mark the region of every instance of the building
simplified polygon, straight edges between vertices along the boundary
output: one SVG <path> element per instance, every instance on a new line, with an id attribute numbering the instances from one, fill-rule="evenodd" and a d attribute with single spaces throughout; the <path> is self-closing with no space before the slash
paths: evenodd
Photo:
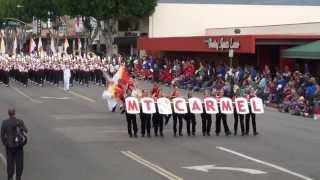
<path id="1" fill-rule="evenodd" d="M 150 53 L 161 56 L 182 56 L 203 57 L 217 62 L 219 61 L 230 62 L 229 57 L 233 57 L 233 64 L 252 64 L 262 68 L 266 64 L 281 68 L 287 65 L 293 68 L 296 63 L 313 63 L 316 61 L 298 60 L 287 55 L 284 57 L 282 52 L 289 48 L 320 40 L 320 1 L 312 0 L 280 0 L 276 1 L 250 0 L 230 0 L 226 1 L 220 0 L 160 0 L 154 12 L 149 18 L 149 37 L 138 39 L 138 47 L 143 53 Z M 305 55 L 304 59 L 310 58 Z"/>

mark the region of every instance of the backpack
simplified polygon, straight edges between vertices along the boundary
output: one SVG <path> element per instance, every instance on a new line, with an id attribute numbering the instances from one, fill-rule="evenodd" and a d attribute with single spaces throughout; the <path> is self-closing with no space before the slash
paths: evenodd
<path id="1" fill-rule="evenodd" d="M 14 136 L 14 146 L 17 147 L 22 147 L 26 145 L 27 143 L 27 137 L 25 131 L 24 131 L 22 126 L 19 120 L 18 119 L 17 123 Z"/>

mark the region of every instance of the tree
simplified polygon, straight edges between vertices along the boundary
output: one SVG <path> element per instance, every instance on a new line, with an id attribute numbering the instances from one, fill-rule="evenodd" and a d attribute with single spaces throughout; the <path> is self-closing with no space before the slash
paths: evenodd
<path id="1" fill-rule="evenodd" d="M 143 17 L 148 16 L 152 13 L 157 3 L 157 0 L 90 0 L 92 1 L 86 0 L 77 0 L 79 1 L 71 0 L 66 0 L 68 4 L 66 5 L 67 9 L 69 15 L 75 16 L 94 17 L 97 21 L 97 27 L 94 33 L 94 38 L 98 33 L 98 31 L 102 30 L 102 34 L 106 40 L 106 51 L 108 56 L 112 55 L 112 46 L 115 34 L 117 30 L 116 26 L 119 19 L 124 18 L 139 18 Z"/>
<path id="2" fill-rule="evenodd" d="M 106 40 L 106 51 L 108 55 L 111 55 L 114 36 L 117 30 L 116 26 L 119 19 L 124 18 L 134 18 L 132 19 L 148 16 L 152 13 L 157 3 L 157 0 L 0 0 L 0 17 L 12 17 L 17 18 L 21 17 L 25 22 L 31 22 L 33 17 L 44 20 L 48 18 L 48 11 L 52 12 L 52 17 L 59 17 L 63 15 L 68 15 L 73 17 L 82 16 L 87 22 L 83 23 L 87 25 L 87 29 L 90 29 L 90 23 L 88 23 L 88 19 L 92 17 L 97 20 L 97 27 L 95 30 L 93 38 L 97 35 L 100 29 Z M 18 4 L 24 7 L 17 11 L 16 7 Z"/>

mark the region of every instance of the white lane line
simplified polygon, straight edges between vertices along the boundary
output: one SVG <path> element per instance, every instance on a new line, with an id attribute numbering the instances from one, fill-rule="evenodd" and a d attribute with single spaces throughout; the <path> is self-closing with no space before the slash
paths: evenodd
<path id="1" fill-rule="evenodd" d="M 11 86 L 12 89 L 16 91 L 16 92 L 29 100 L 34 103 L 43 103 L 41 101 L 33 99 L 31 96 L 29 96 L 20 90 L 18 88 L 14 87 Z"/>
<path id="2" fill-rule="evenodd" d="M 0 153 L 0 159 L 3 163 L 6 169 L 7 166 L 6 159 L 4 155 Z"/>
<path id="3" fill-rule="evenodd" d="M 217 149 L 233 154 L 244 158 L 250 160 L 273 168 L 286 173 L 300 178 L 306 180 L 315 180 L 311 178 L 295 172 L 287 169 L 283 167 L 267 162 L 251 157 L 250 157 L 246 155 L 229 149 L 222 147 L 218 146 Z"/>
<path id="4" fill-rule="evenodd" d="M 61 100 L 68 100 L 72 98 L 70 97 L 51 97 L 43 96 L 39 98 L 44 99 L 48 99 Z"/>
<path id="5" fill-rule="evenodd" d="M 66 91 L 66 92 L 75 96 L 83 99 L 84 100 L 88 101 L 92 103 L 93 103 L 97 101 L 93 99 L 86 96 L 70 90 L 68 91 Z M 60 89 L 64 91 L 64 89 L 62 88 L 58 88 Z"/>
<path id="6" fill-rule="evenodd" d="M 150 162 L 135 154 L 130 151 L 121 151 L 121 153 L 130 158 L 145 166 L 149 168 L 155 172 L 165 177 L 170 180 L 183 180 L 183 178 L 179 177 L 168 171 L 162 168 L 161 167 Z"/>

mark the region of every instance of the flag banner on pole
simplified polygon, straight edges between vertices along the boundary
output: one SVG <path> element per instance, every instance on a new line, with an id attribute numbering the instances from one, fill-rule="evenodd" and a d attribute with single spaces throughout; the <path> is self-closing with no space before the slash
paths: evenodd
<path id="1" fill-rule="evenodd" d="M 67 38 L 65 38 L 64 45 L 64 52 L 67 53 L 67 48 L 69 47 L 69 43 Z"/>
<path id="2" fill-rule="evenodd" d="M 15 36 L 13 46 L 13 56 L 16 57 L 17 51 L 17 39 Z"/>
<path id="3" fill-rule="evenodd" d="M 4 38 L 2 37 L 1 36 L 0 48 L 0 52 L 1 54 L 5 54 L 6 47 L 5 46 Z"/>
<path id="4" fill-rule="evenodd" d="M 40 38 L 39 36 L 37 49 L 39 54 L 42 59 L 43 56 L 43 48 L 41 36 Z"/>
<path id="5" fill-rule="evenodd" d="M 36 48 L 36 44 L 34 40 L 33 39 L 32 37 L 30 40 L 29 50 L 29 54 L 31 54 L 34 50 Z"/>
<path id="6" fill-rule="evenodd" d="M 112 80 L 114 83 L 118 83 L 120 81 L 125 84 L 128 84 L 129 80 L 129 74 L 127 68 L 125 66 L 121 66 L 117 72 L 113 77 Z"/>
<path id="7" fill-rule="evenodd" d="M 52 55 L 55 56 L 56 54 L 56 50 L 54 42 L 54 40 L 55 39 L 51 38 L 50 48 L 52 52 Z"/>
<path id="8" fill-rule="evenodd" d="M 140 100 L 135 97 L 127 97 L 125 101 L 126 110 L 128 114 L 138 114 L 142 111 L 144 113 L 151 114 L 155 112 L 156 104 L 160 114 L 164 114 L 165 115 L 175 113 L 180 114 L 184 114 L 188 112 L 188 105 L 191 113 L 198 114 L 205 112 L 209 114 L 215 114 L 219 113 L 228 114 L 238 113 L 239 114 L 248 114 L 250 109 L 252 113 L 257 114 L 264 114 L 264 107 L 262 101 L 262 99 L 257 97 L 251 98 L 249 102 L 244 98 L 236 98 L 234 103 L 231 98 L 224 97 L 219 100 L 212 98 L 207 98 L 202 101 L 198 98 L 194 98 L 186 99 L 179 97 L 175 98 L 171 100 L 167 98 L 160 98 L 156 101 L 151 98 L 143 98 Z M 140 104 L 142 108 L 140 110 Z"/>

